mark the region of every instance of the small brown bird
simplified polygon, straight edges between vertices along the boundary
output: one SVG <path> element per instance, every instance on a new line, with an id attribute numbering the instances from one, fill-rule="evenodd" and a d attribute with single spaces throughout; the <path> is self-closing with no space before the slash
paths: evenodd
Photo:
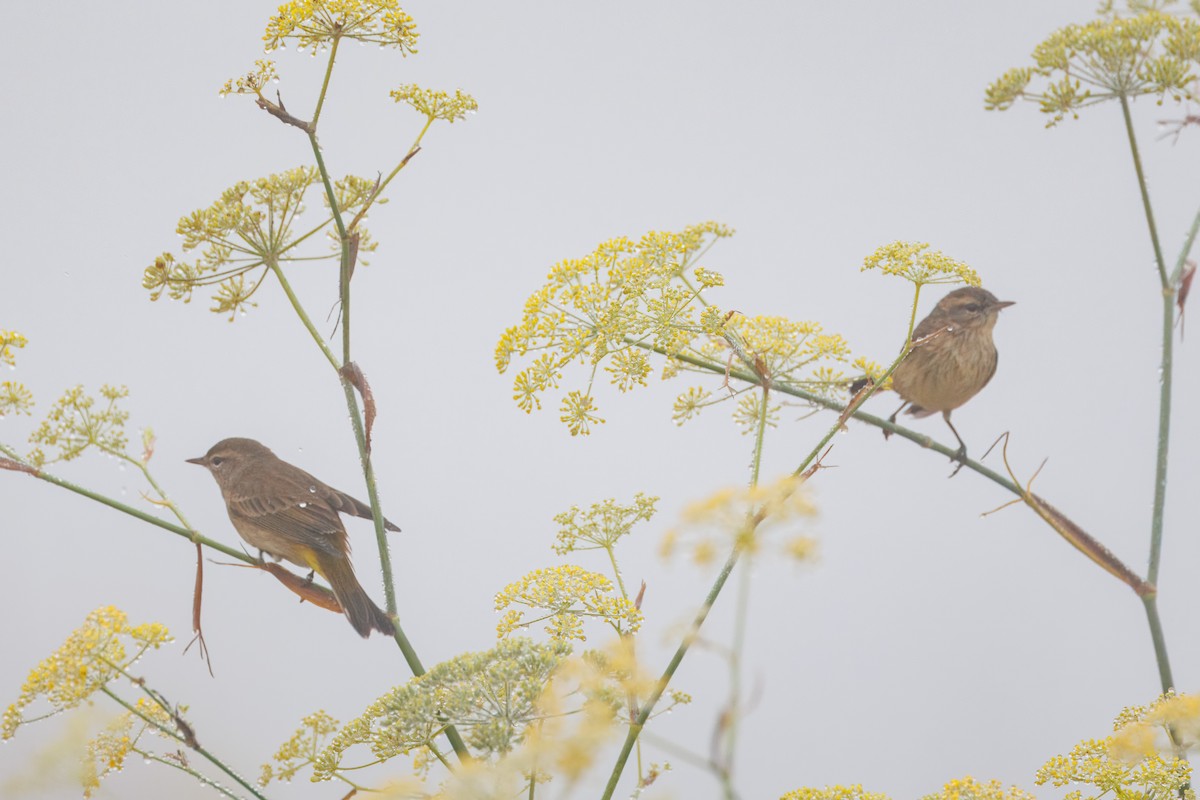
<path id="1" fill-rule="evenodd" d="M 270 449 L 250 438 L 228 438 L 217 443 L 204 456 L 186 461 L 206 467 L 218 483 L 231 521 L 241 537 L 253 547 L 277 560 L 283 559 L 317 573 L 328 581 L 349 622 L 365 639 L 373 629 L 394 636 L 394 625 L 383 610 L 376 606 L 359 583 L 351 566 L 349 539 L 338 513 L 373 519 L 371 507 L 327 485 L 302 470 L 278 458 Z M 385 529 L 396 531 L 400 528 L 384 519 Z"/>
<path id="2" fill-rule="evenodd" d="M 910 415 L 923 417 L 940 412 L 961 446 L 952 459 L 959 461 L 959 470 L 966 457 L 966 446 L 950 420 L 951 412 L 968 401 L 986 386 L 996 371 L 998 355 L 991 335 L 1000 310 L 1012 305 L 1013 301 L 1001 301 L 983 288 L 967 287 L 952 291 L 940 300 L 930 314 L 917 325 L 913 333 L 912 351 L 893 373 L 893 388 L 905 402 L 889 419 L 894 423 L 897 415 L 907 407 Z"/>

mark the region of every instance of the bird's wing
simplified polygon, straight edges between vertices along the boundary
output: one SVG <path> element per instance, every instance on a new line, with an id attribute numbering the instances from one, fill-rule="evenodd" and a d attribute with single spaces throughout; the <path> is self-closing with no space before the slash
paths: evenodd
<path id="1" fill-rule="evenodd" d="M 324 485 L 326 492 L 325 498 L 330 505 L 340 512 L 367 519 L 373 519 L 374 515 L 370 506 L 349 495 Z M 384 524 L 386 530 L 399 531 L 399 527 L 385 519 Z"/>
<path id="2" fill-rule="evenodd" d="M 322 496 L 328 488 L 303 471 L 282 462 L 288 469 L 274 471 L 269 477 L 261 475 L 247 476 L 236 488 L 229 490 L 227 500 L 231 515 L 240 516 L 267 530 L 330 553 L 348 553 L 347 535 L 335 508 Z"/>
<path id="3" fill-rule="evenodd" d="M 931 335 L 947 326 L 947 318 L 941 314 L 932 313 L 920 322 L 913 331 L 912 338 L 914 342 Z"/>

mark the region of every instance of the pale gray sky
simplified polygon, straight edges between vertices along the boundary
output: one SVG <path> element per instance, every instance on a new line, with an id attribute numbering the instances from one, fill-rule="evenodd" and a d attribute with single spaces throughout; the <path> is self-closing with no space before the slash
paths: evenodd
<path id="1" fill-rule="evenodd" d="M 895 3 L 408 3 L 423 35 L 417 57 L 350 46 L 336 71 L 320 137 L 333 172 L 369 175 L 392 164 L 418 131 L 419 117 L 386 97 L 399 82 L 469 91 L 480 101 L 478 115 L 434 130 L 369 226 L 382 246 L 355 281 L 356 350 L 380 404 L 375 456 L 386 514 L 405 530 L 393 539 L 402 622 L 426 664 L 494 643 L 493 593 L 532 568 L 553 565 L 554 513 L 641 490 L 662 496 L 659 515 L 623 548 L 626 576 L 647 581 L 644 653 L 658 670 L 713 576 L 654 554 L 684 503 L 746 480 L 750 445 L 720 408 L 679 429 L 671 424 L 671 404 L 683 381 L 601 399 L 607 423 L 588 439 L 571 439 L 552 409 L 526 417 L 511 401 L 511 377 L 494 373 L 492 347 L 555 260 L 587 253 L 602 239 L 716 219 L 738 229 L 704 260 L 728 282 L 712 299 L 726 309 L 818 320 L 866 356 L 886 361 L 904 336 L 909 285 L 858 267 L 875 247 L 896 239 L 923 240 L 976 267 L 993 293 L 1018 303 L 998 323 L 999 372 L 954 421 L 976 455 L 1007 430 L 1014 465 L 1024 477 L 1049 458 L 1035 488 L 1140 572 L 1146 568 L 1156 422 L 1159 292 L 1118 107 L 1105 104 L 1050 132 L 1034 106 L 985 113 L 982 90 L 1057 26 L 1091 18 L 1092 0 Z M 35 4 L 5 10 L 13 36 L 1 54 L 6 188 L 0 198 L 6 246 L 0 325 L 30 338 L 13 374 L 35 392 L 42 414 L 68 385 L 128 384 L 131 431 L 151 425 L 159 437 L 154 473 L 204 534 L 237 545 L 212 478 L 185 462 L 225 436 L 253 436 L 332 485 L 365 497 L 340 388 L 273 283 L 250 314 L 229 325 L 200 296 L 190 305 L 148 302 L 141 271 L 162 250 L 179 250 L 175 222 L 234 182 L 310 162 L 307 141 L 239 98 L 217 99 L 217 87 L 261 57 L 259 36 L 274 4 L 77 4 L 51 22 Z M 745 722 L 737 773 L 743 798 L 771 798 L 804 784 L 855 783 L 905 799 L 967 774 L 1031 788 L 1043 760 L 1107 729 L 1121 707 L 1152 700 L 1159 684 L 1142 607 L 1131 591 L 1079 555 L 1025 508 L 979 517 L 1011 497 L 970 472 L 949 480 L 945 458 L 852 424 L 814 483 L 822 557 L 813 565 L 757 564 L 745 672 L 762 697 Z M 314 708 L 346 720 L 409 674 L 393 645 L 379 637 L 362 642 L 341 617 L 298 606 L 266 576 L 210 566 L 204 616 L 217 679 L 183 648 L 190 622 L 193 550 L 176 537 L 41 482 L 0 473 L 8 572 L 0 587 L 0 705 L 14 700 L 26 672 L 102 603 L 169 625 L 183 641 L 146 659 L 139 669 L 173 701 L 187 704 L 200 741 L 250 775 Z M 1160 602 L 1178 688 L 1195 690 L 1200 664 L 1195 481 L 1199 473 L 1196 348 L 1187 340 L 1178 348 L 1175 422 Z M 1169 113 L 1141 100 L 1135 117 L 1168 259 L 1173 259 L 1198 201 L 1194 178 L 1200 130 L 1157 142 L 1155 121 Z M 655 724 L 660 735 L 704 751 L 728 683 L 723 661 L 697 649 L 675 677 L 698 701 Z M 797 411 L 768 439 L 764 475 L 791 470 L 832 422 L 828 413 L 796 422 Z M 209 790 L 138 763 L 103 788 L 106 797 L 211 797 Z M 95 455 L 54 469 L 70 479 L 138 503 L 138 477 Z M 67 733 L 61 720 L 25 729 L 0 751 L 0 776 L 31 775 L 38 752 Z M 287 106 L 306 116 L 323 62 L 278 53 Z M 712 778 L 671 757 L 677 767 L 647 797 L 705 797 L 717 793 Z M 362 583 L 382 602 L 369 523 L 350 524 Z M 323 316 L 336 289 L 327 266 L 295 279 L 314 316 Z M 722 598 L 704 634 L 728 642 L 733 594 Z M 74 797 L 72 785 L 45 773 L 30 797 Z M 337 787 L 299 782 L 270 796 L 328 798 Z M 34 421 L 0 420 L 0 441 L 22 446 Z M 935 417 L 912 426 L 951 442 Z M 870 406 L 890 414 L 892 396 Z"/>

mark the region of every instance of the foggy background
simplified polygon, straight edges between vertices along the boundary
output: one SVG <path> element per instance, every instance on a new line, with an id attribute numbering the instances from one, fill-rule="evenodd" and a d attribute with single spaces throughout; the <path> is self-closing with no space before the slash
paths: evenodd
<path id="1" fill-rule="evenodd" d="M 1021 478 L 1050 458 L 1034 488 L 1143 575 L 1148 551 L 1157 406 L 1160 293 L 1118 104 L 1108 102 L 1049 132 L 1032 103 L 1001 113 L 983 111 L 983 89 L 1059 25 L 1091 19 L 1094 1 L 975 3 L 413 3 L 405 5 L 422 31 L 418 56 L 346 45 L 321 120 L 321 143 L 333 174 L 386 172 L 407 149 L 423 120 L 386 96 L 400 82 L 472 93 L 480 112 L 454 125 L 436 124 L 367 227 L 382 244 L 354 281 L 355 353 L 379 401 L 374 456 L 384 510 L 404 531 L 392 537 L 401 622 L 426 665 L 495 643 L 493 593 L 532 569 L 564 562 L 551 552 L 556 512 L 642 491 L 662 496 L 659 513 L 619 548 L 627 583 L 648 582 L 641 650 L 657 674 L 716 572 L 656 557 L 657 543 L 685 503 L 747 480 L 751 445 L 720 406 L 679 429 L 671 423 L 672 398 L 695 380 L 660 381 L 626 396 L 600 389 L 602 424 L 590 438 L 570 438 L 552 399 L 529 417 L 511 401 L 512 374 L 496 375 L 492 348 L 556 260 L 584 255 L 605 239 L 715 219 L 738 229 L 701 262 L 727 279 L 709 298 L 723 308 L 819 321 L 861 354 L 887 363 L 905 335 L 910 284 L 858 268 L 875 247 L 897 239 L 925 241 L 974 267 L 997 297 L 1018 302 L 998 322 L 999 371 L 990 386 L 953 417 L 976 457 L 1005 430 Z M 4 266 L 0 283 L 0 326 L 28 336 L 14 373 L 38 398 L 34 416 L 0 420 L 0 441 L 19 447 L 66 387 L 128 384 L 132 451 L 143 426 L 158 434 L 153 473 L 203 534 L 240 546 L 210 475 L 184 462 L 226 436 L 251 436 L 331 485 L 366 499 L 341 387 L 271 279 L 248 315 L 228 324 L 199 292 L 192 303 L 149 302 L 141 271 L 164 249 L 181 256 L 175 223 L 234 183 L 311 162 L 306 137 L 218 87 L 262 57 L 260 37 L 274 3 L 222 2 L 78 4 L 52 18 L 36 4 L 8 7 L 2 100 Z M 1086 560 L 1023 506 L 980 518 L 1012 496 L 968 470 L 949 482 L 946 458 L 853 422 L 810 485 L 820 508 L 817 563 L 756 563 L 744 669 L 748 693 L 762 696 L 742 724 L 736 778 L 743 798 L 772 798 L 797 787 L 849 782 L 905 799 L 967 774 L 1033 789 L 1033 771 L 1083 738 L 1104 736 L 1121 707 L 1152 701 L 1160 687 L 1142 605 L 1128 588 Z M 5 576 L 0 582 L 0 707 L 16 699 L 25 674 L 101 604 L 168 625 L 179 639 L 135 668 L 188 714 L 201 742 L 251 778 L 307 714 L 321 707 L 344 723 L 410 674 L 392 641 L 359 638 L 342 617 L 300 604 L 266 575 L 208 564 L 203 619 L 217 677 L 183 647 L 189 636 L 195 549 L 176 536 L 22 474 L 0 473 Z M 1197 355 L 1190 339 L 1177 348 L 1174 429 L 1159 602 L 1178 689 L 1195 691 L 1200 652 L 1196 626 Z M 1167 260 L 1172 264 L 1196 206 L 1196 130 L 1158 142 L 1156 120 L 1184 112 L 1139 99 L 1134 114 Z M 77 797 L 64 748 L 76 729 L 62 718 L 23 728 L 0 752 L 0 796 Z M 729 684 L 724 660 L 694 648 L 672 682 L 697 700 L 653 724 L 657 734 L 704 753 Z M 766 444 L 764 479 L 793 470 L 834 418 L 789 410 Z M 100 797 L 212 797 L 196 782 L 137 760 L 101 786 Z M 147 509 L 137 474 L 91 453 L 52 472 Z M 308 118 L 325 62 L 287 49 L 276 57 L 289 110 Z M 647 758 L 676 766 L 645 797 L 714 797 L 719 787 L 710 775 L 647 746 Z M 337 292 L 333 261 L 289 272 L 320 329 Z M 382 605 L 370 522 L 348 521 L 361 582 Z M 270 797 L 333 798 L 344 788 L 300 781 L 267 789 Z M 703 629 L 707 638 L 730 641 L 733 583 Z M 612 761 L 605 755 L 595 780 L 573 796 L 594 797 Z M 952 444 L 936 416 L 911 426 Z M 868 411 L 891 414 L 891 395 L 869 401 Z M 117 713 L 99 699 L 91 725 Z M 579 389 L 584 373 L 568 369 L 562 385 Z M 921 315 L 945 291 L 926 290 Z M 570 561 L 605 571 L 584 553 Z"/>

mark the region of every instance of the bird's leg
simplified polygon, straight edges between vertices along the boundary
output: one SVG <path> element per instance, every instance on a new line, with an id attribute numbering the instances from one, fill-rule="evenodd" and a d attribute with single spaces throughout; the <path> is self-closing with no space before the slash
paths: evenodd
<path id="1" fill-rule="evenodd" d="M 909 404 L 906 400 L 888 419 L 889 423 L 895 424 L 897 417 Z M 885 428 L 882 430 L 885 440 L 889 438 L 893 433 Z"/>
<path id="2" fill-rule="evenodd" d="M 948 410 L 943 412 L 943 417 L 946 423 L 954 434 L 960 445 L 958 449 L 952 457 L 951 455 L 951 460 L 957 461 L 958 465 L 949 477 L 954 477 L 961 469 L 965 465 L 967 450 L 965 443 L 954 427 L 950 420 L 950 416 L 951 412 Z"/>

